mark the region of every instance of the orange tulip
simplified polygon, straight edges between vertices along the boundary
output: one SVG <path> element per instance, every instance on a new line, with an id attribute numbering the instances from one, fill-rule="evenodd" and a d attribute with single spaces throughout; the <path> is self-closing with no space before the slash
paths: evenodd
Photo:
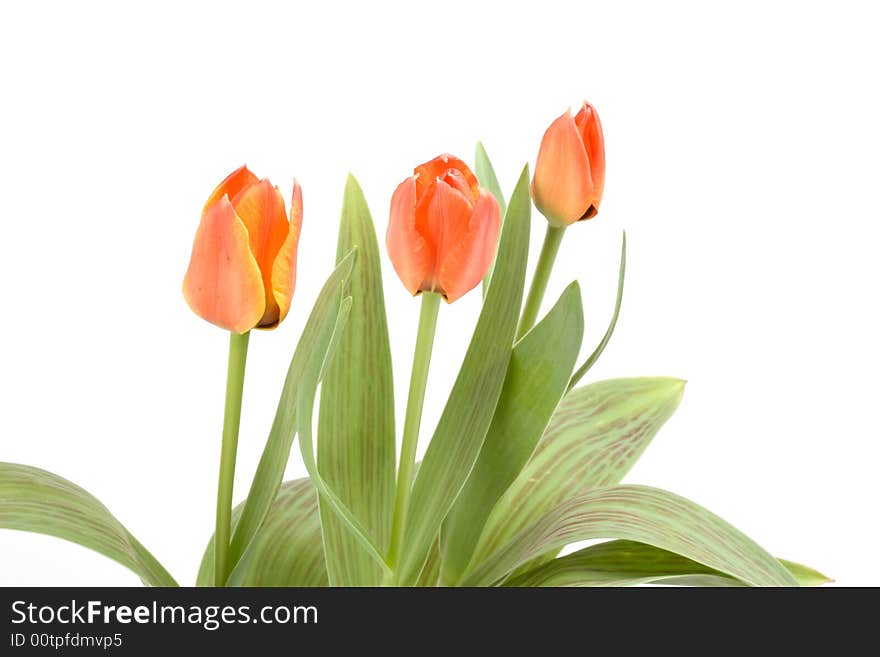
<path id="1" fill-rule="evenodd" d="M 259 179 L 243 165 L 219 184 L 205 204 L 194 242 L 191 259 L 183 284 L 184 298 L 197 315 L 227 330 L 243 333 L 253 328 L 272 328 L 285 318 L 289 310 L 295 285 L 297 248 L 302 218 L 302 197 L 300 185 L 294 180 L 289 222 L 281 193 L 266 179 Z"/>
<path id="2" fill-rule="evenodd" d="M 604 189 L 605 169 L 604 137 L 597 111 L 586 101 L 574 118 L 569 111 L 555 120 L 545 132 L 539 151 L 532 183 L 532 195 L 536 206 L 554 226 L 564 226 L 594 217 L 597 213 Z"/>
<path id="3" fill-rule="evenodd" d="M 414 169 L 414 174 L 399 185 L 393 195 L 386 241 L 388 252 L 396 272 L 407 289 L 415 295 L 423 291 L 437 292 L 451 303 L 475 287 L 486 274 L 493 260 L 500 229 L 500 209 L 494 195 L 479 187 L 477 179 L 464 162 L 450 155 L 442 155 Z"/>

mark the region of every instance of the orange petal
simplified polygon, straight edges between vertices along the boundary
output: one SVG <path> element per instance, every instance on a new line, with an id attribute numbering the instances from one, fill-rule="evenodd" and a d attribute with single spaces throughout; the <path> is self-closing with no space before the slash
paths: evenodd
<path id="1" fill-rule="evenodd" d="M 227 176 L 215 189 L 206 203 L 205 208 L 212 204 L 225 195 L 231 200 L 235 198 L 244 188 L 257 182 L 258 178 L 248 169 L 245 164 Z"/>
<path id="2" fill-rule="evenodd" d="M 265 297 L 259 268 L 250 250 L 248 232 L 227 198 L 222 197 L 204 211 L 195 237 L 190 264 L 184 279 L 183 294 L 191 309 L 199 316 L 225 329 L 239 333 L 244 333 L 252 328 L 260 321 L 265 309 Z"/>
<path id="3" fill-rule="evenodd" d="M 462 194 L 473 204 L 479 197 L 479 188 L 474 189 L 470 185 L 468 178 L 457 169 L 449 169 L 446 173 L 440 180 L 448 184 Z"/>
<path id="4" fill-rule="evenodd" d="M 590 218 L 596 214 L 602 199 L 605 179 L 605 158 L 604 137 L 600 119 L 594 107 L 585 102 L 575 117 L 575 122 L 583 141 L 590 165 L 591 175 L 594 188 L 591 203 L 584 218 Z"/>
<path id="5" fill-rule="evenodd" d="M 456 175 L 463 180 L 465 185 L 470 188 L 471 193 L 469 195 L 472 201 L 476 200 L 479 194 L 479 185 L 476 177 L 465 163 L 457 157 L 447 154 L 443 154 L 415 168 L 414 173 L 416 180 L 417 187 L 416 191 L 418 200 L 422 197 L 428 187 L 438 180 L 443 180 L 449 175 Z"/>
<path id="6" fill-rule="evenodd" d="M 433 253 L 433 263 L 428 282 L 432 284 L 423 289 L 435 289 L 439 265 L 445 260 L 449 252 L 463 240 L 469 231 L 469 223 L 473 213 L 473 205 L 462 192 L 440 179 L 430 191 L 430 198 L 427 204 L 420 203 L 416 211 L 416 228 L 425 239 Z"/>
<path id="7" fill-rule="evenodd" d="M 566 112 L 552 123 L 545 133 L 539 151 L 532 183 L 532 194 L 536 206 L 553 225 L 568 225 L 579 220 L 589 208 L 593 197 L 593 186 L 587 154 L 576 125 L 570 114 Z"/>
<path id="8" fill-rule="evenodd" d="M 279 191 L 266 178 L 243 189 L 232 201 L 235 210 L 247 229 L 252 253 L 258 264 L 263 278 L 266 301 L 265 313 L 258 325 L 265 326 L 277 324 L 280 316 L 280 309 L 274 297 L 272 286 L 272 266 L 289 233 L 289 228 L 284 201 Z"/>
<path id="9" fill-rule="evenodd" d="M 284 320 L 288 313 L 295 288 L 296 278 L 296 265 L 298 245 L 303 213 L 301 186 L 294 180 L 293 191 L 291 203 L 289 228 L 287 236 L 281 247 L 272 266 L 272 291 L 275 302 L 279 309 L 278 323 Z"/>
<path id="10" fill-rule="evenodd" d="M 453 302 L 478 285 L 485 276 L 495 256 L 500 228 L 500 209 L 497 201 L 491 193 L 481 189 L 480 197 L 474 207 L 467 232 L 462 239 L 446 256 L 441 262 L 438 274 L 438 282 L 443 291 L 448 302 Z"/>
<path id="11" fill-rule="evenodd" d="M 406 288 L 413 294 L 417 294 L 429 274 L 432 257 L 425 239 L 417 231 L 415 223 L 416 193 L 416 177 L 410 177 L 399 185 L 392 196 L 389 222 L 386 234 L 386 247 L 394 269 Z"/>

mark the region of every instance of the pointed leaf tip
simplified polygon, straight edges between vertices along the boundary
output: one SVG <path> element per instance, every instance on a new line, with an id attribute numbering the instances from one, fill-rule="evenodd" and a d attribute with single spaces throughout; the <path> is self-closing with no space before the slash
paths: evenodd
<path id="1" fill-rule="evenodd" d="M 359 182 L 355 176 L 352 172 L 348 172 L 346 180 L 346 192 L 348 192 L 349 187 L 353 187 L 360 191 L 361 189 Z"/>
<path id="2" fill-rule="evenodd" d="M 320 475 L 351 514 L 377 542 L 380 552 L 386 551 L 394 496 L 395 444 L 392 366 L 382 283 L 380 250 L 370 210 L 362 189 L 354 174 L 349 171 L 344 188 L 336 255 L 340 259 L 354 246 L 358 246 L 357 259 L 346 288 L 352 299 L 341 303 L 340 312 L 348 315 L 346 330 L 339 336 L 335 357 L 326 370 L 321 389 L 316 446 Z M 379 585 L 384 571 L 330 505 L 321 503 L 320 515 L 329 581 L 333 586 L 356 586 Z"/>

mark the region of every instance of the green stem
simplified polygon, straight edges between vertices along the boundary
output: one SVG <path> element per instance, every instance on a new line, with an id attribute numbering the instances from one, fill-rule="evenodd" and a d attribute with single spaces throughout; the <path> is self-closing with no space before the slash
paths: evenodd
<path id="1" fill-rule="evenodd" d="M 548 224 L 542 248 L 517 331 L 517 341 L 521 338 L 535 325 L 548 282 L 566 227 L 558 227 Z"/>
<path id="2" fill-rule="evenodd" d="M 389 554 L 387 560 L 392 569 L 396 566 L 402 544 L 405 523 L 411 489 L 422 411 L 441 295 L 431 292 L 423 292 L 421 309 L 410 383 L 403 434 Z"/>
<path id="3" fill-rule="evenodd" d="M 219 479 L 217 498 L 214 562 L 214 586 L 224 586 L 230 570 L 227 560 L 230 536 L 233 487 L 245 371 L 249 337 L 249 332 L 242 334 L 231 332 L 229 349 L 225 406 Z"/>

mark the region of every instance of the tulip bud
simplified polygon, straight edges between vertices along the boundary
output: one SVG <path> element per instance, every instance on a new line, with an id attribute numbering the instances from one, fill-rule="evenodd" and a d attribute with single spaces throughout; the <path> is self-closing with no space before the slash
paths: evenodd
<path id="1" fill-rule="evenodd" d="M 605 168 L 604 137 L 597 111 L 586 101 L 574 118 L 568 111 L 553 122 L 544 134 L 538 155 L 532 186 L 532 194 L 536 207 L 554 226 L 567 226 L 575 222 L 592 218 L 597 214 L 604 188 Z"/>
<path id="2" fill-rule="evenodd" d="M 393 194 L 386 243 L 389 255 L 396 272 L 407 289 L 415 295 L 423 291 L 437 292 L 451 303 L 475 287 L 486 274 L 493 260 L 500 229 L 500 208 L 493 194 L 479 187 L 476 177 L 463 161 L 449 155 L 442 155 L 414 169 L 414 174 L 399 185 Z"/>
<path id="3" fill-rule="evenodd" d="M 295 180 L 289 222 L 287 216 L 284 201 L 278 189 L 266 179 L 260 180 L 244 166 L 228 176 L 213 192 L 205 205 L 194 242 L 191 259 L 183 284 L 184 297 L 193 311 L 202 318 L 223 328 L 238 333 L 243 333 L 253 328 L 274 328 L 288 313 L 295 285 L 297 248 L 302 218 L 302 198 L 300 186 Z"/>

